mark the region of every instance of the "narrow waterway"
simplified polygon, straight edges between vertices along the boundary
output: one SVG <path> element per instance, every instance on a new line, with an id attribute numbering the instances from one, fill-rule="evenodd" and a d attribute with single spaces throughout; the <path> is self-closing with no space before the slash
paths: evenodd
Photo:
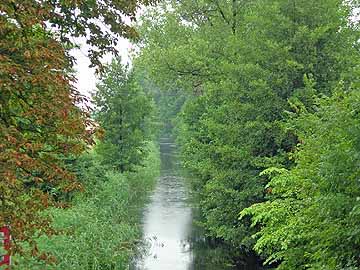
<path id="1" fill-rule="evenodd" d="M 203 239 L 200 229 L 193 223 L 193 215 L 194 211 L 190 203 L 188 191 L 185 183 L 185 179 L 181 176 L 181 172 L 175 144 L 169 139 L 163 138 L 160 142 L 161 164 L 161 174 L 158 180 L 156 188 L 147 207 L 144 212 L 143 219 L 143 237 L 147 247 L 144 255 L 139 257 L 132 267 L 132 269 L 139 270 L 228 270 L 236 268 L 222 264 L 218 265 L 208 261 L 208 258 L 216 256 L 216 252 L 210 250 L 202 240 Z M 252 268 L 243 268 L 246 269 L 254 269 Z"/>

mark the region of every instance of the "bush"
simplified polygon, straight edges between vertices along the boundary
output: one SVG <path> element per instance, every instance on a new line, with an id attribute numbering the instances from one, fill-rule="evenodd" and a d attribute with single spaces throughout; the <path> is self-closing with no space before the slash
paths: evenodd
<path id="1" fill-rule="evenodd" d="M 331 270 L 348 269 L 360 269 L 360 232 L 359 228 L 360 206 L 359 170 L 360 158 L 360 94 L 357 89 L 350 94 L 338 93 L 331 98 L 325 98 L 320 101 L 320 107 L 316 113 L 304 113 L 294 122 L 302 142 L 299 146 L 298 151 L 293 155 L 296 165 L 289 170 L 282 168 L 269 168 L 264 173 L 270 176 L 271 180 L 268 186 L 269 201 L 257 204 L 243 211 L 243 215 L 249 214 L 253 215 L 253 225 L 260 226 L 261 230 L 255 235 L 256 239 L 255 250 L 268 258 L 268 263 L 275 263 L 280 265 L 277 269 L 322 269 Z"/>

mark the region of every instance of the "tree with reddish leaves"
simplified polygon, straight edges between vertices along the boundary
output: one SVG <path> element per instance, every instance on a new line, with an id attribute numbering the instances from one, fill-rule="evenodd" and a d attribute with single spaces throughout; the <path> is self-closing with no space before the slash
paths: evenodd
<path id="1" fill-rule="evenodd" d="M 74 88 L 75 77 L 70 73 L 74 60 L 69 55 L 70 37 L 88 37 L 88 42 L 92 47 L 89 53 L 92 65 L 101 70 L 100 57 L 108 51 L 116 52 L 114 48 L 120 36 L 136 38 L 136 32 L 122 20 L 124 15 L 134 19 L 136 11 L 140 4 L 146 4 L 150 1 L 109 1 L 102 3 L 95 1 L 68 0 L 68 1 L 5 0 L 0 2 L 0 225 L 10 225 L 13 239 L 12 252 L 22 252 L 21 243 L 29 242 L 34 254 L 39 256 L 33 236 L 38 233 L 52 233 L 51 220 L 41 211 L 50 206 L 63 206 L 62 201 L 56 198 L 58 194 L 68 193 L 81 187 L 71 172 L 66 169 L 65 160 L 80 154 L 90 145 L 94 143 L 93 139 L 96 128 L 89 116 L 89 112 L 76 105 L 84 101 L 84 97 Z M 104 32 L 96 24 L 101 21 L 110 29 Z M 50 32 L 49 24 L 54 31 Z"/>

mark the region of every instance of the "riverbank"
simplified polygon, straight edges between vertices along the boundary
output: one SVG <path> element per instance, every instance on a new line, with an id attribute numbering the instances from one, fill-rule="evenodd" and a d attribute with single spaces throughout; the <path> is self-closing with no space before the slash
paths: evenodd
<path id="1" fill-rule="evenodd" d="M 40 251 L 48 252 L 56 257 L 56 265 L 51 266 L 47 265 L 46 269 L 53 270 L 78 269 L 76 270 L 127 269 L 130 259 L 134 255 L 137 244 L 141 236 L 140 217 L 141 210 L 148 198 L 149 191 L 153 189 L 156 178 L 159 174 L 159 151 L 157 145 L 151 142 L 149 153 L 143 165 L 136 168 L 136 172 L 119 173 L 109 168 L 105 168 L 99 165 L 95 153 L 90 153 L 85 159 L 82 178 L 87 178 L 85 184 L 86 192 L 77 195 L 71 208 L 67 209 L 52 209 L 51 214 L 54 220 L 54 227 L 64 233 L 51 237 L 41 237 L 38 241 Z M 18 264 L 15 269 L 26 269 L 37 270 L 44 269 L 44 264 L 31 259 L 15 259 Z"/>

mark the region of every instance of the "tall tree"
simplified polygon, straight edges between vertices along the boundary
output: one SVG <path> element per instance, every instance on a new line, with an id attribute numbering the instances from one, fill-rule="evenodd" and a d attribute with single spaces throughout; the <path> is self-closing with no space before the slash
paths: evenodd
<path id="1" fill-rule="evenodd" d="M 113 60 L 111 64 L 106 68 L 100 82 L 97 87 L 97 91 L 94 96 L 94 100 L 97 107 L 96 114 L 96 119 L 105 130 L 104 140 L 98 147 L 98 151 L 101 155 L 105 163 L 114 164 L 116 168 L 122 172 L 132 170 L 135 166 L 140 164 L 146 155 L 146 143 L 150 138 L 152 107 L 152 101 L 144 92 L 135 79 L 134 71 L 130 70 L 122 65 L 120 60 Z"/>

